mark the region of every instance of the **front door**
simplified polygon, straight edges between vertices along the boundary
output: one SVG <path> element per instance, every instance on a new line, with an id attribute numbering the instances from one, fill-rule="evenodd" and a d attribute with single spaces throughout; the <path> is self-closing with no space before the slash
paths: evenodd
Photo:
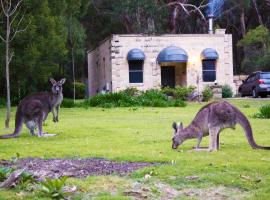
<path id="1" fill-rule="evenodd" d="M 164 87 L 168 86 L 174 88 L 175 86 L 175 67 L 173 66 L 168 66 L 164 67 L 161 67 L 161 83 L 162 87 Z"/>

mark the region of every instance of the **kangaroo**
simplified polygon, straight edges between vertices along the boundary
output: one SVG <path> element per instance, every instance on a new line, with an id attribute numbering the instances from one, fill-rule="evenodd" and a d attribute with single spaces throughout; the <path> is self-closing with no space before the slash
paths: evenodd
<path id="1" fill-rule="evenodd" d="M 195 150 L 200 150 L 217 151 L 219 148 L 219 135 L 222 130 L 226 128 L 230 128 L 235 129 L 235 125 L 238 123 L 241 125 L 245 132 L 249 145 L 254 149 L 265 149 L 270 150 L 270 147 L 258 146 L 254 140 L 252 131 L 251 126 L 248 120 L 242 112 L 237 108 L 226 101 L 221 101 L 219 102 L 213 102 L 202 107 L 197 114 L 189 126 L 183 129 L 183 125 L 181 122 L 179 125 L 174 122 L 172 126 L 174 130 L 174 135 L 172 141 L 172 148 L 177 149 L 185 140 L 193 138 L 197 138 L 198 140 Z M 205 149 L 200 147 L 202 137 L 206 136 L 210 134 L 209 141 L 209 147 Z"/>
<path id="2" fill-rule="evenodd" d="M 21 131 L 23 123 L 24 123 L 30 131 L 31 136 L 35 136 L 35 132 L 36 125 L 38 128 L 38 137 L 47 136 L 53 136 L 56 134 L 47 134 L 43 133 L 42 128 L 42 124 L 46 119 L 51 110 L 53 114 L 53 121 L 58 123 L 58 116 L 60 105 L 63 99 L 62 89 L 62 85 L 65 83 L 65 79 L 62 79 L 58 82 L 51 78 L 50 81 L 52 84 L 52 92 L 45 92 L 35 93 L 22 99 L 19 104 L 16 112 L 15 123 L 15 128 L 14 133 L 0 136 L 0 139 L 2 139 L 18 137 Z"/>

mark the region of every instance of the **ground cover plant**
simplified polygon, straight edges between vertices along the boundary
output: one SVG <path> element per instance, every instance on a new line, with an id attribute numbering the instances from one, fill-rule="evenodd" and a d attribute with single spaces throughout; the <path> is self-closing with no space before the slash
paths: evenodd
<path id="1" fill-rule="evenodd" d="M 196 144 L 196 140 L 187 141 L 176 151 L 171 149 L 172 130 L 171 125 L 173 121 L 183 121 L 184 126 L 188 125 L 198 111 L 204 104 L 190 103 L 185 107 L 172 107 L 160 108 L 152 107 L 95 108 L 61 108 L 58 124 L 52 122 L 52 116 L 49 115 L 43 130 L 59 134 L 55 137 L 40 138 L 29 136 L 28 131 L 24 126 L 21 137 L 8 140 L 0 140 L 0 158 L 8 160 L 18 152 L 21 158 L 36 157 L 45 159 L 56 158 L 62 158 L 77 159 L 93 157 L 98 158 L 105 158 L 117 161 L 158 162 L 163 164 L 143 168 L 128 175 L 121 175 L 115 174 L 89 177 L 80 179 L 71 177 L 66 180 L 66 185 L 70 187 L 76 186 L 76 191 L 70 198 L 75 199 L 130 199 L 134 198 L 141 199 L 148 197 L 150 199 L 241 199 L 268 199 L 270 192 L 269 186 L 270 182 L 270 151 L 252 150 L 248 144 L 243 131 L 238 125 L 235 130 L 225 130 L 220 135 L 221 147 L 220 151 L 211 153 L 188 151 Z M 266 104 L 266 100 L 251 100 L 246 99 L 230 101 L 248 116 L 253 128 L 256 142 L 261 145 L 270 146 L 270 133 L 269 119 L 251 118 L 253 114 L 258 112 L 260 106 Z M 0 190 L 0 199 L 50 199 L 42 194 L 31 191 L 16 188 L 9 190 Z M 12 129 L 8 130 L 3 129 L 5 123 L 1 123 L 0 135 L 12 132 Z M 0 122 L 4 122 L 5 109 L 0 109 Z M 203 139 L 202 147 L 208 144 L 208 137 Z M 12 108 L 12 118 L 14 121 L 15 108 Z"/>
<path id="2" fill-rule="evenodd" d="M 115 107 L 185 107 L 186 105 L 185 101 L 187 96 L 191 93 L 193 89 L 189 87 L 190 88 L 182 87 L 178 87 L 175 89 L 169 89 L 174 92 L 173 98 L 169 97 L 166 92 L 162 91 L 163 90 L 152 89 L 145 91 L 140 91 L 135 88 L 128 88 L 125 90 L 113 93 L 99 94 L 89 99 L 76 102 L 70 99 L 64 99 L 63 104 L 62 102 L 62 107 L 68 108 L 75 107 L 85 107 L 83 108 L 96 107 L 110 108 Z"/>

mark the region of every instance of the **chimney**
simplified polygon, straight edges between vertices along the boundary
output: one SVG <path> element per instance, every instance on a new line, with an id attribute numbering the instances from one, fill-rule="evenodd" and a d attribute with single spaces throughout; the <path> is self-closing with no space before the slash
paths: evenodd
<path id="1" fill-rule="evenodd" d="M 213 21 L 214 15 L 210 14 L 208 15 L 209 27 L 208 32 L 209 34 L 213 34 L 214 33 L 213 30 Z"/>

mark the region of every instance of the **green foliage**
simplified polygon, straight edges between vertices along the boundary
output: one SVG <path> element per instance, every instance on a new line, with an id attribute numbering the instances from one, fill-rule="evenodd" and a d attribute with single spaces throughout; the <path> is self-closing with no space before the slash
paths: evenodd
<path id="1" fill-rule="evenodd" d="M 0 169 L 0 182 L 2 182 L 7 179 L 10 174 L 15 171 L 15 169 L 10 167 L 3 167 L 1 168 Z"/>
<path id="2" fill-rule="evenodd" d="M 266 104 L 264 105 L 259 108 L 259 113 L 257 113 L 254 115 L 252 116 L 255 118 L 257 118 L 270 119 L 270 104 Z"/>
<path id="3" fill-rule="evenodd" d="M 1 97 L 0 98 L 0 108 L 2 108 L 6 107 L 6 99 L 5 99 Z"/>
<path id="4" fill-rule="evenodd" d="M 57 200 L 61 199 L 65 199 L 65 196 L 69 193 L 66 193 L 63 189 L 64 186 L 67 179 L 67 177 L 63 177 L 59 179 L 58 178 L 54 179 L 46 178 L 46 180 L 45 181 L 40 183 L 40 190 L 43 194 L 52 199 L 56 199 Z"/>
<path id="5" fill-rule="evenodd" d="M 136 96 L 140 94 L 140 92 L 137 88 L 133 87 L 129 87 L 124 90 L 122 91 L 129 96 Z"/>
<path id="6" fill-rule="evenodd" d="M 76 99 L 83 99 L 85 98 L 85 94 L 86 88 L 85 84 L 80 82 L 75 82 Z"/>
<path id="7" fill-rule="evenodd" d="M 253 71 L 260 70 L 269 70 L 270 58 L 270 34 L 269 30 L 265 27 L 261 25 L 262 26 L 259 26 L 255 29 L 251 30 L 245 35 L 243 39 L 238 42 L 238 46 L 243 48 L 245 55 L 244 59 L 242 62 L 242 68 L 245 72 L 249 73 Z"/>
<path id="8" fill-rule="evenodd" d="M 117 107 L 132 107 L 136 106 L 155 107 L 172 107 L 174 106 L 179 107 L 183 107 L 187 104 L 180 99 L 175 100 L 167 98 L 163 93 L 162 91 L 154 89 L 148 90 L 144 92 L 140 92 L 139 95 L 137 90 L 129 89 L 128 90 L 112 93 L 100 94 L 93 97 L 88 100 L 85 100 L 83 104 L 84 104 L 85 107 L 91 106 L 89 107 L 102 107 L 106 108 Z M 134 95 L 129 95 L 132 94 Z"/>
<path id="9" fill-rule="evenodd" d="M 175 89 L 168 86 L 165 87 L 160 90 L 164 93 L 162 94 L 164 94 L 168 96 L 173 96 L 175 91 Z"/>
<path id="10" fill-rule="evenodd" d="M 35 182 L 36 184 L 36 180 L 35 180 L 33 175 L 27 172 L 23 172 L 20 176 L 18 180 L 18 182 L 16 188 L 17 188 L 21 190 L 26 190 L 31 187 L 31 184 L 32 186 Z"/>
<path id="11" fill-rule="evenodd" d="M 205 87 L 202 92 L 203 97 L 203 101 L 207 101 L 206 102 L 212 99 L 213 97 L 213 93 L 210 87 Z"/>
<path id="12" fill-rule="evenodd" d="M 61 107 L 66 108 L 71 108 L 76 106 L 73 99 L 70 99 L 64 98 L 61 104 Z"/>
<path id="13" fill-rule="evenodd" d="M 222 88 L 222 98 L 231 98 L 233 96 L 233 92 L 231 87 L 228 85 L 223 85 Z"/>
<path id="14" fill-rule="evenodd" d="M 192 86 L 186 87 L 176 86 L 175 88 L 167 87 L 162 88 L 162 93 L 168 96 L 172 96 L 174 99 L 178 99 L 183 101 L 187 100 L 188 96 L 193 92 L 195 88 Z"/>
<path id="15" fill-rule="evenodd" d="M 183 87 L 177 86 L 174 91 L 174 98 L 177 99 L 183 100 L 187 100 L 188 96 L 193 92 L 195 88 L 191 86 L 189 87 Z"/>

